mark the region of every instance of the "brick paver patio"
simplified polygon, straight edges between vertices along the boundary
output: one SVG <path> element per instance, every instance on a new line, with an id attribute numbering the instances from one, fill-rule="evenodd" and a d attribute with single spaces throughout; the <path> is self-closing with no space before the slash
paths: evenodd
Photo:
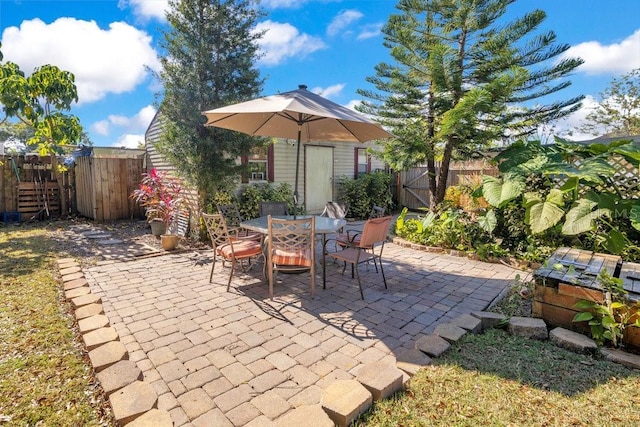
<path id="1" fill-rule="evenodd" d="M 437 325 L 466 313 L 487 308 L 522 272 L 500 264 L 491 264 L 450 256 L 423 252 L 389 244 L 385 248 L 384 264 L 389 289 L 385 289 L 381 277 L 372 266 L 361 266 L 365 300 L 361 300 L 356 282 L 349 274 L 341 275 L 342 266 L 329 263 L 327 267 L 327 290 L 322 289 L 321 272 L 317 275 L 315 297 L 311 300 L 307 275 L 279 275 L 273 301 L 268 300 L 268 287 L 263 279 L 261 265 L 234 278 L 231 291 L 226 293 L 228 270 L 217 265 L 212 284 L 208 282 L 211 264 L 196 263 L 191 253 L 172 254 L 126 261 L 111 261 L 84 270 L 92 293 L 102 297 L 105 313 L 133 360 L 159 395 L 158 408 L 170 412 L 174 425 L 215 426 L 270 425 L 296 407 L 319 404 L 322 390 L 337 380 L 353 379 L 362 365 L 376 361 L 395 362 L 397 354 L 406 349 L 413 349 L 416 339 L 432 332 Z"/>

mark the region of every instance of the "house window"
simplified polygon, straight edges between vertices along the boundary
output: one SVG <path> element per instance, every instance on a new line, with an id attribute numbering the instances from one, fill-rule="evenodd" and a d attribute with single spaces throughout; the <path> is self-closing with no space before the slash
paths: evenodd
<path id="1" fill-rule="evenodd" d="M 248 167 L 248 175 L 249 181 L 263 181 L 267 180 L 267 151 L 266 147 L 254 147 L 251 152 L 247 159 Z"/>
<path id="2" fill-rule="evenodd" d="M 354 174 L 355 178 L 363 174 L 371 173 L 371 158 L 366 149 L 364 148 L 356 148 L 355 151 L 355 157 L 354 155 L 355 161 Z"/>

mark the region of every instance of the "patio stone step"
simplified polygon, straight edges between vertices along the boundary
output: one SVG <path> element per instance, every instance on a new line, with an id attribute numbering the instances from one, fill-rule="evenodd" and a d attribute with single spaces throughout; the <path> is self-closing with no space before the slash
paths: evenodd
<path id="1" fill-rule="evenodd" d="M 404 348 L 397 351 L 396 354 L 396 366 L 403 371 L 412 376 L 421 368 L 428 365 L 432 362 L 431 358 L 420 351 L 413 349 Z"/>
<path id="2" fill-rule="evenodd" d="M 108 395 L 136 381 L 143 381 L 143 373 L 137 366 L 135 362 L 128 360 L 122 360 L 105 369 L 97 374 L 97 378 L 105 392 Z"/>
<path id="3" fill-rule="evenodd" d="M 102 301 L 100 296 L 93 294 L 89 294 L 81 296 L 75 298 L 71 300 L 71 302 L 75 309 L 79 308 L 80 307 L 85 306 L 90 304 L 101 303 Z"/>
<path id="4" fill-rule="evenodd" d="M 432 334 L 430 335 L 423 336 L 416 340 L 414 348 L 426 354 L 431 357 L 438 357 L 449 349 L 451 345 L 448 341 L 438 335 Z"/>
<path id="5" fill-rule="evenodd" d="M 334 423 L 320 405 L 303 405 L 286 414 L 281 418 L 276 421 L 275 425 L 279 427 L 298 427 L 308 425 L 312 425 L 315 427 L 334 427 Z"/>
<path id="6" fill-rule="evenodd" d="M 403 372 L 389 363 L 379 362 L 372 362 L 362 366 L 359 370 L 356 378 L 371 394 L 374 401 L 384 399 L 401 390 L 403 386 Z"/>
<path id="7" fill-rule="evenodd" d="M 477 318 L 481 321 L 482 326 L 482 330 L 485 331 L 491 329 L 495 327 L 508 318 L 505 315 L 497 313 L 490 312 L 484 311 L 475 311 L 470 314 Z"/>
<path id="8" fill-rule="evenodd" d="M 88 355 L 96 372 L 99 372 L 120 361 L 128 359 L 128 353 L 123 343 L 119 341 L 111 341 L 93 350 L 89 351 Z"/>
<path id="9" fill-rule="evenodd" d="M 95 315 L 85 318 L 78 321 L 79 329 L 82 335 L 92 331 L 109 326 L 109 321 L 108 317 L 102 314 Z"/>
<path id="10" fill-rule="evenodd" d="M 75 316 L 77 320 L 79 320 L 96 315 L 104 314 L 104 310 L 101 303 L 95 303 L 89 304 L 78 308 L 75 312 Z"/>
<path id="11" fill-rule="evenodd" d="M 600 351 L 603 356 L 605 360 L 611 361 L 633 369 L 640 369 L 640 355 L 637 355 L 625 352 L 621 350 L 605 348 L 601 348 Z"/>
<path id="12" fill-rule="evenodd" d="M 482 324 L 481 320 L 469 314 L 463 314 L 458 317 L 454 318 L 451 323 L 464 329 L 469 332 L 476 334 L 480 333 L 482 330 Z"/>
<path id="13" fill-rule="evenodd" d="M 585 335 L 559 327 L 555 327 L 549 334 L 549 340 L 557 346 L 577 353 L 594 355 L 596 352 L 598 347 L 595 341 Z"/>
<path id="14" fill-rule="evenodd" d="M 174 425 L 173 421 L 169 412 L 162 410 L 156 409 L 152 409 L 137 418 L 131 422 L 127 424 L 127 427 L 173 427 Z"/>
<path id="15" fill-rule="evenodd" d="M 443 338 L 449 342 L 453 343 L 457 341 L 464 336 L 468 332 L 462 328 L 451 323 L 445 323 L 437 325 L 433 333 Z"/>
<path id="16" fill-rule="evenodd" d="M 547 326 L 544 320 L 539 318 L 519 317 L 515 316 L 510 319 L 507 328 L 510 333 L 514 335 L 531 339 L 545 340 L 549 337 Z"/>
<path id="17" fill-rule="evenodd" d="M 63 288 L 65 291 L 85 286 L 88 286 L 88 282 L 87 282 L 86 278 L 83 277 L 81 278 L 69 281 L 64 284 Z"/>
<path id="18" fill-rule="evenodd" d="M 89 294 L 90 290 L 88 286 L 84 286 L 86 287 L 79 287 L 65 291 L 65 297 L 67 300 L 71 300 L 78 297 Z"/>
<path id="19" fill-rule="evenodd" d="M 85 333 L 83 336 L 83 340 L 88 351 L 90 351 L 104 344 L 109 342 L 118 340 L 118 335 L 116 330 L 112 327 L 104 327 Z"/>
<path id="20" fill-rule="evenodd" d="M 141 381 L 137 381 L 129 385 L 110 395 L 109 398 L 117 424 L 122 426 L 131 422 L 152 409 L 156 408 L 158 398 L 154 388 L 149 384 Z"/>
<path id="21" fill-rule="evenodd" d="M 371 393 L 359 382 L 355 380 L 340 380 L 331 384 L 323 391 L 321 401 L 322 407 L 336 425 L 340 427 L 345 427 L 351 424 L 356 418 L 369 409 L 372 404 L 373 398 Z"/>

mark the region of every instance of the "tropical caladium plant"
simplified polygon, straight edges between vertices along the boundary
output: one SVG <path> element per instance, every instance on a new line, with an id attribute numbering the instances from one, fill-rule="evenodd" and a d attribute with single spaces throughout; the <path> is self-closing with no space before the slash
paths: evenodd
<path id="1" fill-rule="evenodd" d="M 532 234 L 539 234 L 553 227 L 559 227 L 564 235 L 574 236 L 586 233 L 595 234 L 593 240 L 612 253 L 620 253 L 630 245 L 637 245 L 620 228 L 620 224 L 625 222 L 636 230 L 640 230 L 640 200 L 620 184 L 619 178 L 635 174 L 640 180 L 640 144 L 629 140 L 619 140 L 608 145 L 600 144 L 585 145 L 560 140 L 554 145 L 544 146 L 537 142 L 519 142 L 506 149 L 495 159 L 499 165 L 500 177 L 484 176 L 482 194 L 492 207 L 499 209 L 519 199 L 525 209 L 525 222 Z M 496 221 L 492 221 L 493 210 L 489 210 L 485 216 L 479 218 L 479 226 L 491 233 L 496 226 Z M 532 176 L 539 176 L 545 184 L 540 188 L 527 188 L 526 180 Z M 635 191 L 636 196 L 640 195 L 639 186 Z M 626 160 L 626 168 L 620 165 Z"/>

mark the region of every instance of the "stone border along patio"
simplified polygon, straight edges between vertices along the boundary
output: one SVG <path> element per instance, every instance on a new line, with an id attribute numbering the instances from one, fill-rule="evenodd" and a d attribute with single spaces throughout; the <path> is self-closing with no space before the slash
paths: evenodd
<path id="1" fill-rule="evenodd" d="M 450 310 L 455 317 L 442 316 L 443 323 L 431 322 L 430 333 L 413 333 L 414 337 L 386 354 L 380 349 L 388 346 L 367 344 L 360 349 L 354 340 L 333 344 L 333 351 L 323 357 L 313 353 L 314 347 L 322 345 L 306 337 L 294 336 L 295 330 L 306 327 L 298 320 L 280 326 L 289 332 L 261 345 L 270 347 L 271 353 L 260 346 L 260 337 L 248 326 L 231 328 L 246 342 L 222 340 L 223 347 L 215 349 L 213 344 L 195 350 L 198 340 L 212 339 L 220 327 L 202 331 L 191 319 L 187 321 L 191 343 L 171 342 L 170 322 L 163 321 L 167 335 L 154 337 L 159 346 L 150 350 L 143 337 L 153 333 L 141 329 L 133 332 L 134 324 L 146 323 L 143 319 L 126 321 L 118 315 L 128 307 L 111 312 L 119 301 L 103 302 L 100 290 L 94 293 L 83 271 L 73 258 L 57 260 L 64 291 L 74 309 L 79 329 L 98 379 L 109 398 L 118 425 L 139 426 L 207 425 L 224 426 L 300 426 L 312 419 L 317 426 L 346 426 L 369 409 L 373 401 L 386 398 L 399 390 L 418 369 L 431 363 L 432 357 L 438 357 L 467 333 L 479 333 L 504 321 L 504 316 L 478 310 L 467 313 Z M 597 347 L 588 337 L 560 328 L 553 329 L 550 334 L 543 319 L 513 317 L 508 324 L 508 332 L 534 339 L 549 339 L 559 346 L 587 354 L 595 354 Z M 91 269 L 100 288 L 114 294 L 125 291 L 125 284 L 138 288 L 145 286 L 139 277 L 126 279 L 126 273 L 133 271 L 151 273 L 148 259 L 145 266 L 129 266 L 113 269 L 113 261 Z M 260 333 L 278 327 L 269 320 L 286 318 L 283 308 L 302 303 L 300 299 L 284 300 L 288 301 L 279 311 L 273 307 L 259 310 L 265 314 L 248 325 L 267 324 L 265 329 L 257 328 Z M 615 350 L 601 349 L 604 358 L 634 368 L 640 368 L 640 357 Z M 194 282 L 217 288 L 232 302 L 247 296 L 235 294 L 214 283 L 207 284 L 209 270 L 208 265 Z M 225 303 L 224 298 L 217 304 L 239 308 L 232 313 L 238 322 L 249 317 L 240 305 Z M 171 347 L 188 346 L 182 352 L 183 360 L 171 356 Z M 293 359 L 305 355 L 316 374 Z M 319 378 L 316 384 L 299 391 L 301 385 Z M 277 349 L 289 342 L 289 356 Z M 171 255 L 156 258 L 174 261 L 181 255 Z M 110 315 L 115 314 L 113 327 L 105 312 L 105 303 Z M 298 291 L 307 292 L 306 281 L 302 279 Z M 158 310 L 173 310 L 167 300 Z M 308 333 L 320 330 L 306 322 Z M 104 282 L 106 276 L 117 282 L 110 286 Z M 256 297 L 249 305 L 258 306 L 262 301 Z M 223 391 L 211 399 L 212 388 Z M 403 302 L 402 298 L 386 302 L 391 305 Z M 248 355 L 256 348 L 262 348 L 264 352 Z M 208 307 L 212 312 L 216 304 L 213 299 Z M 342 369 L 331 369 L 329 361 Z M 226 283 L 226 269 L 220 277 Z M 370 317 L 380 315 L 371 310 Z M 338 293 L 344 293 L 345 287 L 341 286 Z M 346 354 L 339 353 L 347 348 Z"/>

